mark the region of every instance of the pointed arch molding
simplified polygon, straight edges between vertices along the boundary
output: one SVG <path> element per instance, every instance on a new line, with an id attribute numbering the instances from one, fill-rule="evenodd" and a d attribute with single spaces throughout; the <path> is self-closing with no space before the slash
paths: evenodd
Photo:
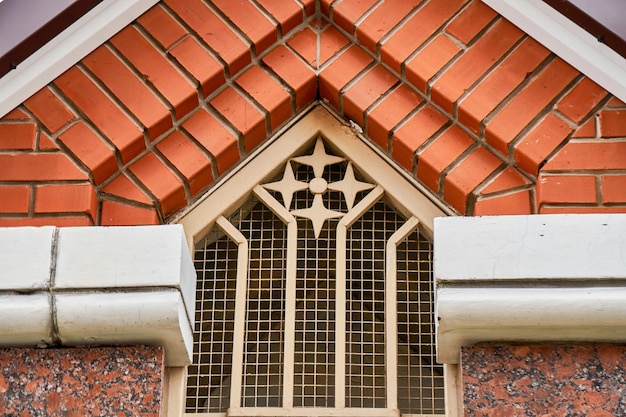
<path id="1" fill-rule="evenodd" d="M 369 181 L 377 184 L 385 190 L 387 199 L 401 212 L 408 217 L 413 216 L 420 220 L 421 231 L 431 239 L 433 235 L 435 218 L 453 214 L 451 210 L 444 205 L 418 182 L 383 156 L 379 149 L 374 147 L 349 125 L 339 119 L 322 105 L 316 105 L 298 121 L 265 143 L 249 156 L 237 170 L 226 176 L 198 201 L 178 216 L 173 222 L 183 225 L 190 249 L 212 228 L 215 222 L 228 208 L 244 204 L 260 180 L 275 176 L 292 156 L 300 154 L 313 145 L 318 137 L 323 137 L 326 145 L 337 154 L 346 156 L 360 173 Z"/>

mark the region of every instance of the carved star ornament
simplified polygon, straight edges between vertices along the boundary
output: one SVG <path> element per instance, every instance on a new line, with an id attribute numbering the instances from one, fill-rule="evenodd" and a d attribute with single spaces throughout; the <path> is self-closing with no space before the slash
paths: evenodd
<path id="1" fill-rule="evenodd" d="M 327 153 L 322 139 L 318 137 L 312 154 L 293 158 L 286 165 L 281 180 L 261 185 L 266 189 L 280 193 L 285 206 L 289 211 L 295 193 L 307 189 L 315 196 L 310 208 L 290 210 L 294 216 L 306 218 L 311 220 L 316 240 L 318 238 L 326 220 L 342 217 L 345 213 L 328 209 L 324 204 L 322 196 L 329 190 L 339 191 L 343 194 L 348 210 L 352 209 L 356 196 L 359 192 L 373 189 L 375 185 L 357 180 L 351 162 L 349 162 L 342 180 L 329 183 L 322 177 L 325 167 L 345 161 L 347 159 Z M 291 161 L 313 167 L 314 177 L 308 182 L 298 181 L 295 176 L 291 165 Z"/>

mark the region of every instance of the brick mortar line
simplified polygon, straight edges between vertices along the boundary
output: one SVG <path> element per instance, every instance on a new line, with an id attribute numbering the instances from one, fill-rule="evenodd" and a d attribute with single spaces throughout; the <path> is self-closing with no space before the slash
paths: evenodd
<path id="1" fill-rule="evenodd" d="M 259 4 L 257 0 L 250 0 L 250 3 L 267 19 L 273 24 L 274 24 L 277 32 L 277 40 L 280 40 L 283 36 L 282 32 L 283 30 L 281 24 L 266 8 Z"/>
<path id="2" fill-rule="evenodd" d="M 216 59 L 222 66 L 227 80 L 230 76 L 230 69 L 226 61 L 221 57 L 219 53 L 210 46 L 196 31 L 192 29 L 190 25 L 163 1 L 159 3 L 159 4 L 173 19 L 176 22 L 187 32 L 187 36 L 193 37 L 205 50 L 209 51 L 210 55 Z M 146 33 L 153 37 L 147 29 Z M 176 46 L 177 45 L 172 45 L 170 50 Z M 179 41 L 182 42 L 184 38 Z"/>
<path id="3" fill-rule="evenodd" d="M 540 176 L 560 177 L 571 176 L 569 177 L 582 176 L 596 176 L 600 177 L 611 176 L 617 176 L 626 175 L 626 168 L 622 168 L 612 169 L 608 168 L 594 169 L 587 168 L 585 169 L 554 170 L 542 171 L 540 172 Z"/>
<path id="4" fill-rule="evenodd" d="M 419 162 L 419 158 L 420 154 L 424 152 L 428 147 L 440 137 L 449 129 L 455 125 L 449 120 L 436 131 L 419 146 L 417 147 L 412 156 L 413 158 L 413 174 L 417 179 L 417 171 Z"/>
<path id="5" fill-rule="evenodd" d="M 493 109 L 480 121 L 479 128 L 479 134 L 485 141 L 487 125 L 512 101 L 518 96 L 520 92 L 526 88 L 537 76 L 557 58 L 553 53 L 549 53 L 547 57 L 538 64 L 525 78 L 518 86 L 514 89 Z"/>
<path id="6" fill-rule="evenodd" d="M 201 81 L 196 79 L 170 52 L 188 38 L 196 39 L 189 34 L 187 34 L 167 48 L 162 47 L 157 39 L 137 21 L 134 26 L 141 35 L 148 40 L 161 55 L 193 86 L 196 91 L 198 103 L 204 99 L 204 95 Z M 110 48 L 122 63 L 128 67 L 133 73 L 137 72 L 137 76 L 142 84 L 146 86 L 169 111 L 173 125 L 176 120 L 176 111 L 173 104 L 168 101 L 163 94 L 158 91 L 155 86 L 146 79 L 146 77 L 133 67 L 131 62 L 117 50 L 113 44 L 109 44 Z M 212 56 L 212 53 L 201 44 L 200 47 Z"/>
<path id="7" fill-rule="evenodd" d="M 425 80 L 425 89 L 424 94 L 428 97 L 432 96 L 431 90 L 432 85 L 446 72 L 461 58 L 468 48 L 464 46 L 460 46 L 460 50 L 434 74 L 429 79 Z M 439 35 L 444 36 L 452 41 L 454 39 L 444 31 L 431 37 L 426 41 L 404 61 L 401 67 L 402 77 L 409 84 L 406 73 L 406 64 L 412 60 L 434 42 L 434 41 Z"/>
<path id="8" fill-rule="evenodd" d="M 218 6 L 209 1 L 204 0 L 203 2 L 205 6 L 211 10 L 230 30 L 248 46 L 251 60 L 255 57 L 258 56 L 258 52 L 256 50 L 256 46 L 252 40 L 236 25 L 234 21 L 229 18 Z"/>
<path id="9" fill-rule="evenodd" d="M 458 120 L 458 112 L 460 103 L 468 96 L 490 76 L 496 72 L 499 66 L 515 52 L 527 38 L 527 36 L 522 35 L 519 39 L 496 60 L 495 60 L 490 67 L 471 84 L 464 91 L 452 104 L 452 117 Z M 441 77 L 444 74 L 440 74 Z"/>
<path id="10" fill-rule="evenodd" d="M 144 85 L 165 107 L 169 109 L 172 125 L 176 120 L 176 111 L 175 104 L 170 102 L 149 79 L 146 75 L 141 72 L 130 59 L 123 54 L 109 39 L 104 45 L 109 49 L 114 56 L 133 73 L 140 83 Z M 165 61 L 169 63 L 196 91 L 197 99 L 200 103 L 200 98 L 198 95 L 197 83 L 194 77 L 189 77 L 186 70 L 180 66 L 176 60 L 170 58 L 168 54 L 147 31 L 144 33 L 141 26 L 137 24 L 130 24 L 146 41 L 157 53 L 163 57 Z M 145 129 L 147 140 L 148 138 L 147 129 Z"/>
<path id="11" fill-rule="evenodd" d="M 211 170 L 214 182 L 219 177 L 219 173 L 218 164 L 217 158 L 207 149 L 181 125 L 177 129 L 184 137 L 198 148 L 203 155 L 207 156 L 211 164 Z"/>
<path id="12" fill-rule="evenodd" d="M 602 177 L 603 176 L 597 176 L 595 177 L 596 189 L 596 199 L 597 203 L 602 205 L 605 204 L 603 196 Z"/>
<path id="13" fill-rule="evenodd" d="M 426 93 L 430 96 L 431 86 L 457 61 L 499 20 L 497 17 L 491 21 L 478 33 L 474 37 L 467 45 L 460 41 L 452 35 L 446 32 L 447 26 L 451 23 L 468 8 L 473 2 L 478 0 L 470 0 L 460 8 L 447 19 L 414 51 L 400 64 L 400 70 L 402 78 L 406 80 L 406 64 L 413 59 L 440 35 L 444 35 L 462 49 L 450 59 L 443 68 L 430 78 L 426 83 Z"/>
<path id="14" fill-rule="evenodd" d="M 378 64 L 377 60 L 374 60 L 361 70 L 338 91 L 338 99 L 339 113 L 345 117 L 344 106 L 344 95 L 356 84 L 363 78 L 375 69 Z"/>
<path id="15" fill-rule="evenodd" d="M 535 188 L 536 184 L 529 184 L 515 186 L 510 188 L 489 193 L 482 193 L 478 188 L 474 191 L 476 198 L 476 202 L 489 200 L 505 196 L 516 194 L 523 191 L 529 191 Z M 481 184 L 480 188 L 484 189 L 489 185 L 500 175 L 505 172 L 508 167 L 502 167 L 494 173 L 496 175 L 490 175 L 494 178 L 488 178 L 485 184 Z"/>
<path id="16" fill-rule="evenodd" d="M 89 68 L 80 61 L 73 66 L 78 69 L 107 97 L 120 111 L 124 115 L 138 128 L 144 138 L 144 143 L 146 146 L 149 142 L 147 128 L 135 115 L 122 101 L 118 99 L 112 91 L 98 78 L 93 74 Z"/>
<path id="17" fill-rule="evenodd" d="M 164 107 L 168 109 L 170 114 L 170 118 L 173 124 L 175 117 L 175 111 L 173 107 L 165 97 L 154 85 L 146 80 L 145 75 L 140 72 L 109 40 L 102 46 L 107 48 L 111 53 L 115 57 L 119 60 L 122 65 L 128 69 L 130 73 L 134 75 L 141 85 L 145 86 L 148 91 L 153 94 L 158 101 L 162 103 Z M 148 42 L 151 40 L 145 36 Z M 93 74 L 93 78 L 99 78 Z M 100 81 L 104 86 L 104 81 Z M 146 126 L 144 130 L 148 130 Z M 138 30 L 140 34 L 143 34 Z M 167 56 L 165 56 L 166 60 Z"/>
<path id="18" fill-rule="evenodd" d="M 75 103 L 53 82 L 57 81 L 55 80 L 50 84 L 50 88 L 65 101 L 72 104 L 72 110 L 77 117 L 76 122 L 81 121 L 89 127 L 114 150 L 114 153 L 119 170 L 124 165 L 121 152 L 117 147 L 83 111 L 79 106 Z M 55 136 L 56 139 L 62 133 L 58 133 Z M 69 124 L 66 130 L 70 128 Z"/>
<path id="19" fill-rule="evenodd" d="M 474 216 L 476 203 L 482 195 L 481 191 L 491 184 L 510 167 L 504 162 L 485 178 L 472 190 L 466 195 L 466 215 Z M 512 194 L 519 192 L 519 191 L 534 188 L 534 183 L 529 184 L 525 184 L 522 186 L 518 186 L 505 190 L 488 194 L 489 195 L 496 195 L 500 194 L 507 195 L 505 192 Z"/>
<path id="20" fill-rule="evenodd" d="M 149 187 L 142 182 L 130 169 L 125 169 L 124 171 L 120 171 L 114 178 L 118 177 L 120 175 L 126 175 L 126 176 L 130 182 L 152 200 L 160 222 L 161 224 L 165 218 L 163 209 L 162 208 L 161 202 L 152 192 Z"/>
<path id="21" fill-rule="evenodd" d="M 398 79 L 394 84 L 393 84 L 371 103 L 368 107 L 363 110 L 363 130 L 366 136 L 368 134 L 370 113 L 372 112 L 384 101 L 392 94 L 400 88 L 403 84 L 402 80 Z M 387 147 L 386 152 L 391 152 L 390 146 L 388 142 Z M 388 131 L 388 140 L 389 142 L 389 134 L 392 130 Z"/>
<path id="22" fill-rule="evenodd" d="M 100 204 L 106 201 L 113 202 L 125 205 L 151 210 L 156 210 L 155 206 L 137 201 L 128 199 L 124 197 L 102 191 L 98 192 L 98 200 Z"/>
<path id="23" fill-rule="evenodd" d="M 427 101 L 422 99 L 420 103 L 413 108 L 394 125 L 387 133 L 387 147 L 386 151 L 391 156 L 393 152 L 393 137 L 397 131 L 403 126 L 414 116 L 425 107 L 428 105 Z M 412 86 L 408 85 L 401 80 L 397 80 L 399 81 L 387 91 L 385 98 L 397 91 L 403 86 L 409 88 L 409 90 L 413 91 Z M 369 125 L 370 113 L 374 111 L 383 100 L 376 100 L 379 102 L 373 107 L 371 106 L 367 109 L 365 117 Z"/>
<path id="24" fill-rule="evenodd" d="M 267 65 L 261 60 L 257 65 L 284 89 L 286 90 L 290 97 L 290 104 L 292 116 L 297 113 L 297 103 L 296 90 L 291 86 L 274 71 L 274 69 Z"/>
<path id="25" fill-rule="evenodd" d="M 183 187 L 185 198 L 188 202 L 190 201 L 192 196 L 190 188 L 188 181 L 185 176 L 155 145 L 151 152 L 158 160 L 160 160 L 181 183 Z"/>
<path id="26" fill-rule="evenodd" d="M 265 109 L 262 104 L 258 101 L 243 87 L 237 82 L 235 78 L 232 88 L 236 91 L 247 101 L 254 107 L 262 113 L 265 123 L 266 137 L 272 134 L 271 121 L 271 112 L 269 109 Z"/>
<path id="27" fill-rule="evenodd" d="M 247 154 L 245 148 L 245 140 L 243 132 L 239 131 L 236 126 L 216 109 L 213 105 L 209 103 L 205 103 L 206 108 L 213 117 L 226 129 L 233 133 L 237 141 L 237 146 L 239 153 L 239 162 L 245 158 Z"/>
<path id="28" fill-rule="evenodd" d="M 581 119 L 581 122 L 577 125 L 568 118 L 561 114 L 555 107 L 552 113 L 553 114 L 566 122 L 569 122 L 570 126 L 573 126 L 573 130 L 568 134 L 566 138 L 562 141 L 545 157 L 543 162 L 539 165 L 538 174 L 542 171 L 542 167 L 549 161 L 559 153 L 566 145 L 572 141 L 572 137 L 576 132 L 578 127 L 582 126 L 589 118 L 594 117 L 594 113 L 596 113 L 596 108 L 599 109 L 611 98 L 606 97 L 597 104 L 588 114 L 588 117 L 585 119 Z M 582 77 L 577 85 L 585 79 L 585 77 Z M 572 89 L 576 87 L 574 86 Z M 596 134 L 597 136 L 597 129 Z"/>
<path id="29" fill-rule="evenodd" d="M 399 31 L 418 13 L 429 4 L 429 0 L 423 1 L 415 7 L 395 25 L 383 36 L 379 40 L 376 44 L 376 49 L 375 53 L 378 58 L 382 59 L 382 45 L 386 42 Z M 447 21 L 441 26 L 443 27 Z M 402 64 L 401 65 L 401 72 L 402 70 Z M 465 0 L 469 2 L 471 0 Z"/>
<path id="30" fill-rule="evenodd" d="M 29 215 L 24 213 L 13 212 L 9 213 L 0 213 L 0 219 L 8 220 L 13 219 L 13 220 L 28 219 L 70 219 L 83 219 L 94 220 L 88 214 L 80 212 L 65 212 L 43 213 L 37 213 L 33 215 Z"/>
<path id="31" fill-rule="evenodd" d="M 56 143 L 55 139 L 64 131 L 80 120 L 80 115 L 77 115 L 73 104 L 54 83 L 55 79 L 47 85 L 43 87 L 37 93 L 47 88 L 54 97 L 58 99 L 65 109 L 73 115 L 73 119 L 62 126 L 54 132 L 49 131 L 47 127 L 24 105 L 24 111 L 31 115 L 34 120 L 37 120 L 40 129 L 48 133 L 55 143 Z"/>
<path id="32" fill-rule="evenodd" d="M 352 24 L 352 28 L 353 34 L 356 38 L 357 34 L 358 26 L 365 20 L 376 10 L 383 4 L 385 0 L 376 0 L 374 4 L 364 12 L 361 16 L 357 18 L 354 22 L 350 21 Z"/>
<path id="33" fill-rule="evenodd" d="M 473 143 L 442 170 L 439 173 L 438 185 L 439 191 L 438 193 L 445 202 L 445 199 L 443 198 L 445 191 L 445 180 L 449 173 L 456 168 L 465 160 L 472 154 L 481 147 L 479 143 Z M 466 199 L 467 199 L 467 196 L 471 195 L 471 192 L 467 194 Z M 467 201 L 466 202 L 466 212 L 467 210 Z"/>
<path id="34" fill-rule="evenodd" d="M 624 213 L 626 213 L 626 203 L 608 203 L 604 204 L 594 203 L 581 203 L 563 202 L 561 203 L 542 203 L 540 208 L 593 208 L 621 208 L 625 209 Z"/>
<path id="35" fill-rule="evenodd" d="M 533 117 L 525 127 L 508 143 L 507 148 L 508 157 L 513 163 L 515 159 L 515 151 L 517 147 L 522 141 L 525 136 L 541 123 L 541 121 L 551 114 L 557 103 L 561 101 L 566 94 L 577 84 L 585 77 L 582 73 L 578 72 L 578 74 L 559 92 L 543 107 L 537 115 Z"/>

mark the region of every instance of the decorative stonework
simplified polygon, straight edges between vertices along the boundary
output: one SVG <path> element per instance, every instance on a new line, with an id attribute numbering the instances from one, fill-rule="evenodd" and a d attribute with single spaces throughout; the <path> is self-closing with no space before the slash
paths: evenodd
<path id="1" fill-rule="evenodd" d="M 293 158 L 286 163 L 283 176 L 280 181 L 263 184 L 264 188 L 280 193 L 286 209 L 296 216 L 310 219 L 317 239 L 325 222 L 329 219 L 343 217 L 345 213 L 329 209 L 323 204 L 322 195 L 329 190 L 339 191 L 343 194 L 348 211 L 352 209 L 358 193 L 372 189 L 375 185 L 357 180 L 351 163 L 349 161 L 342 180 L 330 183 L 322 177 L 325 167 L 345 162 L 345 158 L 332 155 L 327 153 L 322 139 L 318 137 L 312 154 Z M 295 192 L 308 189 L 314 196 L 311 206 L 304 209 L 291 209 L 291 204 Z M 302 164 L 312 166 L 315 177 L 307 183 L 295 179 L 292 163 Z"/>

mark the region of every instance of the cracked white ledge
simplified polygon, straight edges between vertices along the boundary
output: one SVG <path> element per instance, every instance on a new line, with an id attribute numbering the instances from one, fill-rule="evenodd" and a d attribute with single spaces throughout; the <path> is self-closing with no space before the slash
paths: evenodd
<path id="1" fill-rule="evenodd" d="M 165 358 L 167 366 L 182 366 L 190 363 L 192 352 L 192 333 L 195 297 L 195 272 L 181 225 L 162 226 L 61 228 L 45 227 L 4 228 L 0 230 L 0 346 L 26 346 L 110 344 L 148 344 L 164 346 L 166 354 Z"/>
<path id="2" fill-rule="evenodd" d="M 435 220 L 434 272 L 436 285 L 437 349 L 438 361 L 457 364 L 461 347 L 483 342 L 626 342 L 626 250 L 626 215 L 617 214 L 603 215 L 549 215 L 439 218 Z"/>

